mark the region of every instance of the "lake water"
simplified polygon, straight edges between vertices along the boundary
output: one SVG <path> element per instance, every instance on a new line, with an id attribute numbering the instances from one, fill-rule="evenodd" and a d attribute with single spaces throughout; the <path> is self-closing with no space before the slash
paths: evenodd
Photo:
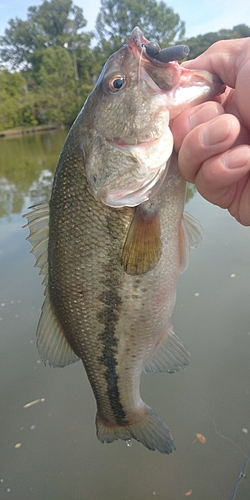
<path id="1" fill-rule="evenodd" d="M 192 356 L 190 366 L 179 374 L 143 374 L 141 388 L 143 399 L 152 406 L 169 426 L 173 434 L 177 450 L 169 456 L 151 452 L 135 441 L 130 448 L 122 441 L 102 445 L 95 436 L 95 401 L 82 364 L 78 363 L 62 369 L 53 369 L 41 363 L 36 346 L 35 332 L 43 299 L 43 289 L 29 244 L 25 239 L 29 230 L 21 228 L 25 221 L 21 217 L 29 205 L 48 200 L 52 179 L 58 156 L 66 135 L 63 130 L 0 140 L 0 353 L 1 406 L 0 423 L 0 498 L 19 500 L 181 500 L 187 498 L 194 500 L 228 500 L 250 448 L 250 228 L 241 227 L 227 212 L 210 205 L 195 192 L 187 204 L 186 210 L 201 221 L 205 235 L 202 245 L 191 253 L 190 267 L 178 280 L 177 301 L 173 319 L 174 329 L 190 350 Z M 239 500 L 250 500 L 250 462 L 245 477 L 240 483 L 235 498 Z M 196 437 L 197 432 L 207 439 L 202 444 Z M 29 402 L 35 402 L 32 406 L 24 407 Z"/>

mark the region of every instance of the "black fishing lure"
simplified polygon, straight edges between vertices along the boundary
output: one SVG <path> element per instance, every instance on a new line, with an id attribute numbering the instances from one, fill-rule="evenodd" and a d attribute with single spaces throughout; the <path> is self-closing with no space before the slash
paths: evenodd
<path id="1" fill-rule="evenodd" d="M 157 60 L 157 61 L 166 63 L 172 61 L 180 61 L 186 57 L 189 53 L 190 49 L 187 45 L 178 45 L 161 49 L 160 48 L 157 42 L 149 42 L 146 46 L 146 52 L 148 56 Z"/>

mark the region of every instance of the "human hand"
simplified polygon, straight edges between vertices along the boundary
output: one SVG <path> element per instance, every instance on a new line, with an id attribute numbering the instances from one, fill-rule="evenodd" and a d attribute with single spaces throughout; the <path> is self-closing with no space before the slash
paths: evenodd
<path id="1" fill-rule="evenodd" d="M 195 183 L 198 190 L 205 199 L 227 210 L 243 225 L 250 225 L 250 38 L 243 39 L 220 41 L 214 44 L 204 53 L 195 59 L 184 63 L 186 68 L 195 69 L 204 69 L 218 75 L 227 86 L 225 93 L 216 98 L 216 102 L 208 102 L 185 110 L 172 122 L 171 127 L 175 142 L 175 148 L 179 153 L 179 165 L 182 175 L 187 181 Z"/>

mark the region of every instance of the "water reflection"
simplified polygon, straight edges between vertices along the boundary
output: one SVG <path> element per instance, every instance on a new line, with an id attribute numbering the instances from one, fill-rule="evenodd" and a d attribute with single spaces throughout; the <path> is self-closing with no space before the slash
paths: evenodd
<path id="1" fill-rule="evenodd" d="M 0 139 L 1 143 L 0 152 L 0 217 L 8 216 L 11 214 L 20 212 L 24 202 L 25 197 L 28 196 L 32 204 L 43 203 L 49 200 L 53 180 L 53 176 L 61 149 L 67 133 L 67 130 L 52 130 L 54 131 L 43 132 L 35 134 L 31 134 L 20 137 L 11 137 L 7 139 Z M 195 192 L 194 186 L 190 185 L 187 192 L 187 201 L 192 198 Z"/>
<path id="2" fill-rule="evenodd" d="M 53 175 L 57 162 L 67 131 L 65 130 L 54 130 L 56 131 L 43 132 L 36 134 L 30 134 L 20 137 L 11 137 L 7 139 L 0 139 L 0 217 L 7 216 L 13 213 L 19 213 L 23 207 L 25 196 L 29 196 L 32 203 L 38 203 L 47 201 L 49 199 Z"/>
<path id="3" fill-rule="evenodd" d="M 28 231 L 20 228 L 24 222 L 21 216 L 30 204 L 46 201 L 49 197 L 53 173 L 66 133 L 55 131 L 32 136 L 1 140 L 0 157 L 0 211 L 0 262 L 1 276 L 0 299 L 0 375 L 1 379 L 0 499 L 51 500 L 150 500 L 154 498 L 160 500 L 228 500 L 250 447 L 250 316 L 249 311 L 250 261 L 249 257 L 250 229 L 241 227 L 225 212 L 207 203 L 192 189 L 186 210 L 201 221 L 206 235 L 201 247 L 192 252 L 190 266 L 178 282 L 178 296 L 173 321 L 175 331 L 182 338 L 192 354 L 191 365 L 179 375 L 149 374 L 142 377 L 142 396 L 166 422 L 173 432 L 177 449 L 171 456 L 164 456 L 147 450 L 134 440 L 132 447 L 121 441 L 102 446 L 95 437 L 95 402 L 86 376 L 80 362 L 64 369 L 51 369 L 40 362 L 35 343 L 35 332 L 43 297 L 42 280 L 34 266 L 34 256 L 29 254 L 30 246 L 25 240 Z M 242 480 L 237 491 L 236 500 L 249 500 L 250 484 L 250 471 L 248 466 L 246 479 Z M 198 440 L 196 435 L 203 436 L 206 442 Z"/>

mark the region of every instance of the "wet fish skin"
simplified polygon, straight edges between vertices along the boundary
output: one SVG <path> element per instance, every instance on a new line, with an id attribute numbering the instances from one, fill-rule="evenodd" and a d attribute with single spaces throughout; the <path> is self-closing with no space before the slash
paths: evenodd
<path id="1" fill-rule="evenodd" d="M 139 50 L 145 40 L 138 30 L 133 32 L 127 44 L 108 61 L 94 89 L 68 135 L 58 163 L 50 203 L 35 207 L 27 216 L 30 233 L 29 238 L 46 286 L 45 297 L 37 332 L 38 349 L 44 362 L 54 366 L 64 366 L 81 358 L 97 402 L 97 438 L 103 442 L 111 442 L 118 438 L 126 440 L 133 437 L 152 450 L 156 449 L 163 453 L 170 453 L 175 447 L 171 433 L 166 424 L 140 398 L 140 378 L 142 370 L 175 372 L 188 365 L 190 356 L 185 346 L 172 330 L 170 319 L 175 304 L 176 278 L 187 267 L 190 242 L 197 243 L 201 240 L 200 227 L 183 213 L 186 184 L 179 172 L 176 153 L 172 153 L 172 139 L 168 129 L 171 94 L 162 86 L 162 74 L 168 74 L 168 89 L 178 88 L 179 67 L 171 63 L 165 64 L 155 63 L 146 58 L 144 63 Z M 118 74 L 127 76 L 126 88 L 114 95 L 107 92 L 107 81 Z M 154 140 L 161 142 L 163 136 L 163 146 L 157 147 L 156 166 L 151 164 L 151 154 L 155 153 Z M 220 85 L 216 84 L 209 83 L 207 94 L 202 99 L 217 93 Z M 147 70 L 152 66 L 153 70 L 150 77 Z M 148 189 L 148 178 L 152 184 Z"/>

